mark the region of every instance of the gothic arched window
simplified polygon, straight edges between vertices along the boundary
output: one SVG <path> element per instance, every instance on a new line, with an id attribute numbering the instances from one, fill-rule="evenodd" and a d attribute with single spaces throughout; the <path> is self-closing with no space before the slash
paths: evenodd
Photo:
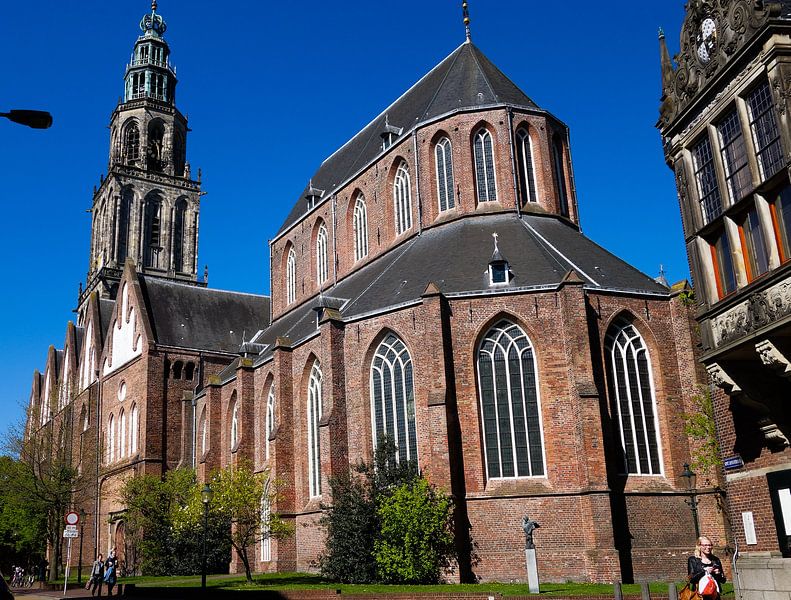
<path id="1" fill-rule="evenodd" d="M 267 461 L 270 456 L 270 437 L 274 429 L 274 421 L 275 417 L 274 412 L 275 394 L 274 383 L 270 387 L 267 398 L 264 436 L 265 458 Z"/>
<path id="2" fill-rule="evenodd" d="M 568 201 L 563 154 L 563 144 L 559 135 L 556 134 L 553 138 L 553 142 L 552 146 L 553 152 L 553 160 L 558 188 L 560 210 L 562 215 L 567 216 L 569 212 L 568 207 Z"/>
<path id="3" fill-rule="evenodd" d="M 148 198 L 145 203 L 144 220 L 144 267 L 160 268 L 161 238 L 161 201 L 158 197 L 154 196 Z"/>
<path id="4" fill-rule="evenodd" d="M 119 414 L 118 434 L 119 442 L 119 458 L 124 458 L 126 454 L 126 432 L 126 413 L 122 408 Z"/>
<path id="5" fill-rule="evenodd" d="M 184 248 L 186 225 L 187 201 L 182 198 L 177 203 L 175 208 L 173 228 L 173 267 L 176 272 L 182 272 L 185 270 L 184 265 Z"/>
<path id="6" fill-rule="evenodd" d="M 328 232 L 325 224 L 321 223 L 316 239 L 316 266 L 317 283 L 320 287 L 328 278 Z"/>
<path id="7" fill-rule="evenodd" d="M 517 149 L 516 147 L 518 168 L 520 192 L 523 203 L 538 201 L 535 182 L 535 173 L 532 142 L 528 130 L 524 127 L 520 127 L 516 133 Z"/>
<path id="8" fill-rule="evenodd" d="M 231 451 L 235 451 L 239 440 L 239 427 L 238 404 L 234 397 L 231 415 L 230 434 L 230 447 Z"/>
<path id="9" fill-rule="evenodd" d="M 368 252 L 368 238 L 367 209 L 364 195 L 360 193 L 357 197 L 354 209 L 353 218 L 354 248 L 354 256 L 356 262 L 367 256 Z"/>
<path id="10" fill-rule="evenodd" d="M 181 131 L 175 130 L 173 138 L 173 153 L 174 175 L 180 177 L 184 175 L 185 161 L 185 151 L 184 136 Z"/>
<path id="11" fill-rule="evenodd" d="M 448 138 L 444 137 L 435 145 L 436 170 L 439 205 L 439 210 L 442 212 L 455 206 L 452 150 L 451 142 Z"/>
<path id="12" fill-rule="evenodd" d="M 396 234 L 399 235 L 411 228 L 412 224 L 412 213 L 411 184 L 408 166 L 406 162 L 402 161 L 397 170 L 393 186 Z"/>
<path id="13" fill-rule="evenodd" d="M 541 476 L 545 475 L 542 425 L 536 363 L 533 348 L 525 332 L 518 325 L 503 319 L 488 331 L 478 350 L 477 363 L 481 417 L 486 461 L 487 479 Z"/>
<path id="14" fill-rule="evenodd" d="M 307 415 L 309 491 L 310 497 L 316 497 L 321 495 L 321 463 L 320 440 L 319 423 L 322 416 L 322 372 L 317 359 L 311 369 L 309 378 L 307 404 Z"/>
<path id="15" fill-rule="evenodd" d="M 269 481 L 266 482 L 261 502 L 261 561 L 266 562 L 271 561 L 271 505 L 269 495 Z"/>
<path id="16" fill-rule="evenodd" d="M 117 262 L 122 265 L 129 254 L 129 245 L 130 225 L 132 221 L 132 209 L 134 198 L 134 191 L 130 188 L 126 188 L 121 191 L 118 219 L 116 258 Z"/>
<path id="17" fill-rule="evenodd" d="M 619 424 L 621 447 L 624 457 L 624 467 L 627 474 L 661 475 L 661 452 L 650 357 L 643 339 L 630 320 L 621 317 L 609 327 L 605 340 L 605 346 L 608 377 Z"/>
<path id="18" fill-rule="evenodd" d="M 392 333 L 386 336 L 377 349 L 372 362 L 370 379 L 371 391 L 373 433 L 374 448 L 383 436 L 387 436 L 396 444 L 396 460 L 417 460 L 417 442 L 415 416 L 415 405 L 412 361 L 409 352 L 401 340 Z"/>
<path id="19" fill-rule="evenodd" d="M 480 128 L 474 136 L 473 148 L 475 168 L 476 187 L 478 202 L 482 202 L 497 201 L 497 196 L 492 137 L 489 131 L 485 128 Z"/>
<path id="20" fill-rule="evenodd" d="M 137 453 L 138 446 L 139 424 L 139 411 L 137 406 L 134 403 L 130 412 L 130 423 L 129 446 L 129 452 L 131 456 Z"/>
<path id="21" fill-rule="evenodd" d="M 200 424 L 201 442 L 201 456 L 205 455 L 208 449 L 208 426 L 207 421 L 206 408 L 204 407 L 201 414 Z"/>
<path id="22" fill-rule="evenodd" d="M 153 121 L 149 124 L 148 131 L 148 140 L 146 152 L 147 165 L 149 169 L 157 171 L 162 171 L 166 161 L 163 153 L 165 129 L 161 121 Z"/>
<path id="23" fill-rule="evenodd" d="M 294 302 L 296 297 L 296 253 L 293 247 L 291 247 L 288 253 L 286 268 L 286 283 L 287 303 L 290 304 Z"/>
<path id="24" fill-rule="evenodd" d="M 111 413 L 108 417 L 106 454 L 107 459 L 106 462 L 111 464 L 115 459 L 115 422 L 114 417 Z"/>
<path id="25" fill-rule="evenodd" d="M 136 123 L 130 123 L 124 132 L 124 141 L 123 139 L 124 154 L 127 164 L 135 164 L 140 158 L 140 135 L 138 127 Z"/>

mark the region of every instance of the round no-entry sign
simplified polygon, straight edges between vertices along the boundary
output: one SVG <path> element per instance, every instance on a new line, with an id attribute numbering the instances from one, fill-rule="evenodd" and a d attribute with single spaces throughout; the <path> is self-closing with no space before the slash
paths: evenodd
<path id="1" fill-rule="evenodd" d="M 79 517 L 78 513 L 73 511 L 66 513 L 64 519 L 67 525 L 75 525 L 79 523 Z"/>

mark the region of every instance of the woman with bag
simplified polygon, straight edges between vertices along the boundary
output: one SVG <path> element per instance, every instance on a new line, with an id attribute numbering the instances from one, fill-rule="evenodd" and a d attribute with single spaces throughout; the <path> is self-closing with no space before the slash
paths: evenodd
<path id="1" fill-rule="evenodd" d="M 99 553 L 92 566 L 88 585 L 90 586 L 92 597 L 98 589 L 98 596 L 101 597 L 101 590 L 103 581 L 104 569 L 103 555 Z"/>
<path id="2" fill-rule="evenodd" d="M 698 598 L 705 600 L 719 600 L 722 585 L 726 580 L 720 559 L 712 553 L 713 546 L 711 540 L 704 535 L 698 538 L 694 554 L 688 558 L 688 576 L 689 584 L 682 592 L 680 596 L 681 600 L 690 600 Z"/>
<path id="3" fill-rule="evenodd" d="M 115 549 L 112 549 L 105 563 L 105 570 L 104 581 L 107 587 L 107 595 L 112 596 L 113 587 L 115 586 L 117 578 L 116 572 L 117 564 L 117 560 L 115 552 Z"/>

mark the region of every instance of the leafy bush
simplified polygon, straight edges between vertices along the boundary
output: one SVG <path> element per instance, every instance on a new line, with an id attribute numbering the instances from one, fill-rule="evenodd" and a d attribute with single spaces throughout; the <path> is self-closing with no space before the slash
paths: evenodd
<path id="1" fill-rule="evenodd" d="M 385 583 L 437 583 L 444 571 L 450 567 L 455 551 L 452 523 L 453 504 L 451 499 L 422 479 L 401 485 L 389 496 L 381 499 L 377 512 L 380 522 L 380 533 L 374 544 L 378 578 Z"/>

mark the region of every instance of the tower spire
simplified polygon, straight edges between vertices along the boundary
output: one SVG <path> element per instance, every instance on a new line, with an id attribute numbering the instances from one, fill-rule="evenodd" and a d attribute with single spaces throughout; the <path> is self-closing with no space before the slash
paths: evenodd
<path id="1" fill-rule="evenodd" d="M 470 19 L 469 15 L 468 2 L 465 0 L 462 2 L 463 14 L 463 20 L 465 27 L 466 41 L 470 42 L 471 40 Z"/>
<path id="2" fill-rule="evenodd" d="M 661 61 L 662 87 L 663 97 L 672 86 L 674 69 L 672 60 L 669 55 L 664 32 L 660 27 L 659 32 L 660 55 Z"/>

